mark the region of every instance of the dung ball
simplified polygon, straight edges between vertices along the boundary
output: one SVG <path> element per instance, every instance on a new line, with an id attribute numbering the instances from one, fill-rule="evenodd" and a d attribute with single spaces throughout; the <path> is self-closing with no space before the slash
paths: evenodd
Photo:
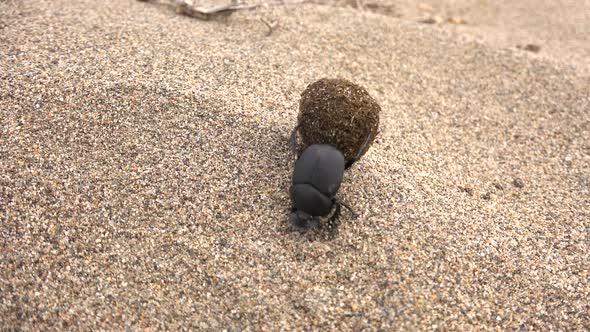
<path id="1" fill-rule="evenodd" d="M 381 108 L 363 87 L 344 79 L 333 79 L 323 78 L 309 85 L 301 95 L 298 118 L 299 132 L 302 144 L 302 151 L 312 144 L 332 144 L 342 152 L 346 160 L 350 161 L 360 152 L 359 157 L 364 155 L 372 144 L 376 136 L 379 126 L 379 119 Z M 363 149 L 363 144 L 367 141 L 368 136 L 369 140 Z"/>

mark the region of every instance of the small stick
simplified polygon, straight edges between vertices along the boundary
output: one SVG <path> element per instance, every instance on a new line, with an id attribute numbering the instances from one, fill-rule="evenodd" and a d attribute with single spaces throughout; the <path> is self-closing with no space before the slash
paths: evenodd
<path id="1" fill-rule="evenodd" d="M 185 15 L 191 17 L 206 20 L 210 19 L 214 15 L 231 13 L 238 10 L 253 9 L 258 7 L 260 5 L 250 5 L 241 3 L 237 0 L 231 0 L 231 4 L 226 4 L 207 7 L 197 7 L 192 0 L 136 0 L 142 2 L 164 2 L 169 5 L 175 6 L 175 10 L 177 14 Z M 295 5 L 305 3 L 310 0 L 282 0 L 275 3 L 267 3 L 262 6 L 287 5 Z M 279 23 L 271 23 L 262 21 L 270 28 L 268 34 L 269 36 Z"/>
<path id="2" fill-rule="evenodd" d="M 176 11 L 178 14 L 182 14 L 187 16 L 206 20 L 215 15 L 218 14 L 236 11 L 239 10 L 256 8 L 258 5 L 253 5 L 239 4 L 235 3 L 219 5 L 210 7 L 196 7 L 186 0 L 182 0 L 177 4 Z"/>
<path id="3" fill-rule="evenodd" d="M 270 23 L 272 22 L 269 22 L 263 18 L 259 19 L 266 25 L 268 29 L 267 36 L 270 36 L 274 30 L 278 25 L 278 23 L 277 21 Z"/>

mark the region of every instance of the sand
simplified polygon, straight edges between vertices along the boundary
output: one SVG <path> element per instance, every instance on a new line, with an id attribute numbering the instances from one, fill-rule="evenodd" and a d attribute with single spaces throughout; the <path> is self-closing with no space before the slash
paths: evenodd
<path id="1" fill-rule="evenodd" d="M 520 46 L 533 45 L 538 46 L 539 51 L 529 56 L 566 62 L 576 66 L 577 71 L 582 72 L 586 75 L 590 74 L 590 18 L 590 1 L 586 0 L 577 1 L 563 0 L 540 1 L 532 0 L 513 1 L 509 0 L 424 0 L 419 2 L 408 0 L 399 0 L 395 2 L 397 15 L 403 19 L 418 21 L 438 16 L 443 19 L 455 18 L 455 22 L 461 22 L 464 24 L 441 23 L 436 27 L 446 29 L 464 38 L 483 41 L 492 47 L 516 49 Z M 374 0 L 379 4 L 388 5 L 388 0 Z"/>
<path id="2" fill-rule="evenodd" d="M 272 7 L 234 14 L 223 21 L 204 22 L 177 15 L 167 7 L 135 1 L 0 1 L 0 321 L 2 329 L 45 330 L 140 330 L 392 330 L 589 330 L 590 175 L 590 77 L 583 71 L 584 61 L 535 54 L 461 36 L 455 31 L 403 18 L 350 8 L 312 4 Z M 288 225 L 288 189 L 293 163 L 287 142 L 296 119 L 300 92 L 318 78 L 339 76 L 363 85 L 382 106 L 381 134 L 366 155 L 347 174 L 339 195 L 361 215 L 354 221 L 346 211 L 336 232 L 295 233 Z M 280 23 L 270 36 L 261 18 Z"/>

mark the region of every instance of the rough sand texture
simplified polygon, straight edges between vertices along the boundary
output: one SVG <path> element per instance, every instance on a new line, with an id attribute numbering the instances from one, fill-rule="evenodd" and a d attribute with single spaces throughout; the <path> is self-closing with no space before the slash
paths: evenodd
<path id="1" fill-rule="evenodd" d="M 590 221 L 590 80 L 568 63 L 548 62 L 523 53 L 460 40 L 444 30 L 356 10 L 313 5 L 264 9 L 232 15 L 226 22 L 203 22 L 176 15 L 167 8 L 135 1 L 22 1 L 0 1 L 0 319 L 2 328 L 51 329 L 197 328 L 215 330 L 343 329 L 347 330 L 484 329 L 584 330 L 590 328 L 589 235 Z M 364 158 L 349 171 L 339 195 L 362 215 L 355 222 L 345 213 L 338 234 L 292 232 L 287 224 L 288 186 L 293 163 L 286 143 L 296 119 L 299 95 L 306 85 L 323 76 L 341 76 L 365 86 L 382 106 L 381 134 Z M 280 27 L 269 37 L 260 17 L 279 20 Z"/>
<path id="2" fill-rule="evenodd" d="M 513 49 L 531 44 L 541 47 L 537 53 L 531 56 L 571 63 L 575 65 L 577 70 L 590 75 L 590 12 L 590 0 L 452 0 L 314 0 L 314 2 L 350 7 L 396 17 L 417 22 L 438 17 L 441 21 L 433 29 L 445 29 L 456 34 L 458 37 L 484 41 L 488 44 L 498 48 L 508 48 Z M 448 22 L 449 17 L 452 21 Z"/>

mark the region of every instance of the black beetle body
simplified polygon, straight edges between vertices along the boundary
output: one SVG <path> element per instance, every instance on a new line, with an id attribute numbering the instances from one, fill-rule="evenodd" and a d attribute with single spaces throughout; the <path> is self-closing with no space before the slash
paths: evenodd
<path id="1" fill-rule="evenodd" d="M 331 145 L 318 144 L 308 147 L 296 162 L 292 181 L 291 194 L 293 201 L 295 207 L 311 215 L 318 216 L 326 216 L 331 211 L 333 204 L 333 200 L 340 187 L 343 177 L 345 165 L 345 161 L 341 152 Z"/>
<path id="2" fill-rule="evenodd" d="M 327 144 L 313 144 L 306 148 L 296 161 L 290 190 L 290 194 L 293 205 L 291 211 L 291 224 L 301 230 L 317 227 L 321 217 L 326 217 L 336 207 L 330 219 L 335 220 L 339 217 L 342 204 L 356 217 L 356 215 L 349 206 L 337 199 L 336 195 L 343 180 L 344 172 L 360 159 L 361 153 L 373 136 L 369 134 L 360 150 L 352 160 L 345 160 L 344 155 L 335 146 Z M 292 132 L 290 141 L 292 150 L 296 152 L 297 141 L 296 137 L 298 126 Z"/>
<path id="3" fill-rule="evenodd" d="M 308 147 L 302 154 L 297 161 L 295 165 L 290 193 L 293 204 L 291 219 L 292 223 L 298 228 L 306 229 L 314 227 L 319 224 L 319 217 L 324 217 L 330 214 L 335 204 L 339 207 L 335 197 L 340 187 L 343 178 L 346 162 L 342 153 L 332 145 L 322 144 L 316 144 Z M 339 213 L 339 208 L 335 214 Z"/>

